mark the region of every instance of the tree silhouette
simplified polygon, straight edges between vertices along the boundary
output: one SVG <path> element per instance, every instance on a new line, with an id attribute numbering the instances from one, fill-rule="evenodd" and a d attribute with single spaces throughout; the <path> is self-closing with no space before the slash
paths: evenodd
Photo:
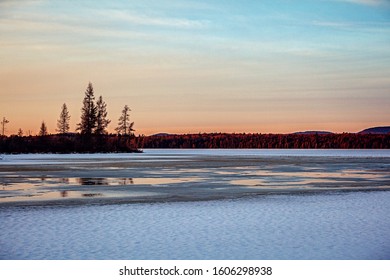
<path id="1" fill-rule="evenodd" d="M 122 114 L 119 119 L 118 124 L 118 128 L 117 126 L 116 131 L 119 133 L 117 134 L 131 135 L 133 130 L 134 131 L 135 131 L 133 128 L 134 122 L 131 122 L 130 124 L 130 117 L 129 112 L 132 110 L 126 105 L 125 105 L 123 111 L 122 109 Z"/>
<path id="2" fill-rule="evenodd" d="M 62 106 L 62 111 L 61 109 L 60 117 L 57 121 L 57 132 L 64 134 L 68 132 L 69 132 L 70 127 L 69 124 L 70 116 L 66 105 L 65 102 Z"/>
<path id="3" fill-rule="evenodd" d="M 2 122 L 1 120 L 2 130 L 2 134 L 4 137 L 5 133 L 5 126 L 8 122 L 9 124 L 9 122 L 4 116 Z"/>
<path id="4" fill-rule="evenodd" d="M 155 135 L 142 137 L 140 147 L 145 148 L 215 148 L 245 149 L 247 148 L 256 149 L 353 149 L 388 149 L 390 146 L 390 133 L 386 134 L 359 134 L 353 133 L 331 134 L 262 134 L 240 133 L 242 134 L 214 133 L 208 134 L 190 134 L 178 135 L 174 134 L 170 135 Z"/>
<path id="5" fill-rule="evenodd" d="M 280 148 L 284 149 L 288 148 L 311 149 L 315 148 L 322 149 L 390 149 L 390 133 L 384 134 L 364 134 L 348 133 L 323 135 L 317 134 L 308 135 L 296 134 L 243 134 L 212 133 L 210 134 L 202 134 L 167 135 L 137 136 L 139 137 L 109 134 L 102 137 L 91 137 L 105 140 L 95 146 L 93 142 L 83 143 L 84 136 L 79 134 L 71 134 L 66 137 L 59 135 L 36 136 L 18 137 L 14 135 L 8 136 L 0 136 L 0 153 L 68 153 L 113 152 L 140 152 L 139 148 L 200 148 L 204 149 L 211 148 L 232 148 L 242 149 L 246 148 L 259 149 Z M 45 124 L 43 131 L 48 131 Z"/>
<path id="6" fill-rule="evenodd" d="M 48 135 L 47 127 L 44 121 L 43 120 L 40 128 L 39 135 L 40 136 L 44 136 Z"/>
<path id="7" fill-rule="evenodd" d="M 21 137 L 23 136 L 23 131 L 20 127 L 17 134 L 20 138 Z"/>
<path id="8" fill-rule="evenodd" d="M 99 135 L 108 133 L 107 132 L 106 129 L 108 125 L 111 121 L 108 119 L 107 118 L 107 108 L 106 110 L 107 105 L 103 100 L 102 96 L 100 96 L 96 104 L 97 110 L 96 122 L 96 126 L 95 133 Z"/>
<path id="9" fill-rule="evenodd" d="M 94 92 L 93 87 L 91 82 L 89 82 L 88 86 L 85 92 L 85 96 L 83 102 L 83 106 L 81 110 L 82 114 L 81 115 L 81 121 L 78 125 L 77 130 L 79 130 L 81 134 L 91 135 L 96 127 L 97 115 L 97 108 L 94 102 L 95 97 L 94 96 Z"/>

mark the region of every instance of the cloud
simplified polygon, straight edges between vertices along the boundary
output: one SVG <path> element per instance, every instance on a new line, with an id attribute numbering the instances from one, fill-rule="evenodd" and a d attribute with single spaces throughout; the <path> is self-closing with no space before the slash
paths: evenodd
<path id="1" fill-rule="evenodd" d="M 352 23 L 344 22 L 340 22 L 322 21 L 313 21 L 312 24 L 316 26 L 326 27 L 337 28 L 344 28 L 353 27 L 353 25 Z"/>
<path id="2" fill-rule="evenodd" d="M 0 6 L 6 7 L 10 7 L 24 5 L 34 5 L 43 3 L 45 1 L 39 0 L 22 0 L 18 1 L 10 0 L 1 0 L 0 2 Z"/>
<path id="3" fill-rule="evenodd" d="M 111 10 L 107 11 L 102 11 L 98 12 L 101 16 L 107 19 L 120 21 L 132 24 L 149 26 L 162 27 L 187 28 L 203 28 L 207 26 L 208 22 L 203 20 L 194 20 L 183 18 L 159 17 L 151 16 L 143 14 L 138 14 L 130 13 L 126 11 Z"/>
<path id="4" fill-rule="evenodd" d="M 387 4 L 388 4 L 386 0 L 337 0 L 340 2 L 346 2 L 350 3 L 363 5 L 376 6 Z"/>
<path id="5" fill-rule="evenodd" d="M 362 22 L 349 22 L 343 21 L 345 22 L 335 21 L 312 21 L 311 24 L 318 27 L 335 29 L 347 31 L 356 31 L 368 33 L 373 34 L 371 33 L 376 33 L 389 34 L 390 32 L 390 23 L 386 22 L 374 22 L 370 21 Z"/>

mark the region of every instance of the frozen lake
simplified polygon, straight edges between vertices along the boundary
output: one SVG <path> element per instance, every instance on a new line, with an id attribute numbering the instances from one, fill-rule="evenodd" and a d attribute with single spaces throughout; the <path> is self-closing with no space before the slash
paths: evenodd
<path id="1" fill-rule="evenodd" d="M 4 155 L 0 161 L 0 259 L 390 259 L 390 245 L 390 150 L 147 150 L 141 154 Z"/>
<path id="2" fill-rule="evenodd" d="M 159 203 L 52 207 L 37 206 L 33 207 L 9 207 L 0 210 L 0 259 L 386 259 L 390 259 L 390 191 L 380 191 L 378 192 L 359 192 L 306 195 L 272 195 L 244 199 L 192 202 Z"/>
<path id="3" fill-rule="evenodd" d="M 5 155 L 0 162 L 0 206 L 5 204 L 30 205 L 46 205 L 51 204 L 62 205 L 86 203 L 109 203 L 186 201 L 244 197 L 260 194 L 306 192 L 376 190 L 390 190 L 390 150 L 146 150 L 141 154 L 71 154 L 65 155 L 51 154 Z"/>

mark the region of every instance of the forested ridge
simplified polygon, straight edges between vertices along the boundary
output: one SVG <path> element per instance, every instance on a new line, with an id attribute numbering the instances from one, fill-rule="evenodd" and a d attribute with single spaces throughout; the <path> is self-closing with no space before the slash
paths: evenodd
<path id="1" fill-rule="evenodd" d="M 109 134 L 105 135 L 93 135 L 87 136 L 80 134 L 60 134 L 40 136 L 0 136 L 0 153 L 83 153 L 106 152 L 136 152 L 140 149 L 157 148 L 161 149 L 170 148 L 180 149 L 184 148 L 205 149 L 211 148 L 220 149 L 328 149 L 390 149 L 390 134 L 356 134 L 352 133 L 332 134 L 249 134 L 243 133 L 239 134 L 219 133 L 206 133 L 202 134 L 186 134 L 143 136 Z"/>
<path id="2" fill-rule="evenodd" d="M 225 133 L 206 133 L 203 134 L 167 135 L 157 135 L 144 137 L 138 141 L 142 146 L 142 148 L 218 148 L 245 149 L 249 148 L 256 149 L 265 149 L 269 148 L 276 149 L 390 149 L 390 134 L 357 134 L 353 133 L 329 134 L 267 134 Z"/>

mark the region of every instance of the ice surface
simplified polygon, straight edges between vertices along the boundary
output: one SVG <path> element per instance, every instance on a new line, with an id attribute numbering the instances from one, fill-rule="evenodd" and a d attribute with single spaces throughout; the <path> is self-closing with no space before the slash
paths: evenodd
<path id="1" fill-rule="evenodd" d="M 224 200 L 204 202 L 191 202 L 140 204 L 100 205 L 69 207 L 8 207 L 0 208 L 0 259 L 390 259 L 390 191 L 384 191 L 306 195 L 279 195 L 259 196 L 248 199 Z"/>
<path id="2" fill-rule="evenodd" d="M 74 162 L 93 161 L 98 162 L 101 160 L 108 161 L 129 160 L 127 161 L 148 160 L 158 160 L 162 158 L 168 161 L 176 161 L 185 158 L 200 156 L 255 156 L 278 157 L 282 156 L 319 157 L 390 157 L 390 150 L 377 149 L 379 150 L 371 149 L 354 150 L 348 149 L 261 149 L 146 149 L 141 153 L 124 153 L 68 154 L 30 154 L 8 155 L 0 155 L 4 158 L 0 161 L 0 165 L 9 163 L 16 164 L 53 164 Z"/>
<path id="3" fill-rule="evenodd" d="M 0 162 L 0 197 L 4 203 L 0 203 L 0 259 L 390 259 L 390 191 L 359 192 L 359 190 L 371 190 L 390 189 L 390 150 L 146 150 L 143 154 L 6 155 Z M 128 196 L 138 202 L 138 196 L 165 203 L 117 204 L 109 199 Z M 226 198 L 222 200 L 203 202 L 167 202 L 167 197 L 174 198 L 182 195 L 186 200 Z M 80 197 L 91 202 L 88 206 L 66 203 Z M 290 194 L 271 195 L 269 191 L 279 189 Z M 38 206 L 23 202 L 42 199 Z M 306 193 L 308 189 L 322 192 L 314 195 Z M 49 207 L 47 200 L 60 200 Z M 252 197 L 229 200 L 226 197 Z M 7 205 L 6 200 L 15 200 Z M 105 199 L 103 204 L 95 202 Z M 108 201 L 114 204 L 104 205 Z"/>
<path id="4" fill-rule="evenodd" d="M 86 203 L 100 201 L 107 203 L 113 199 L 119 199 L 123 202 L 150 201 L 206 200 L 210 199 L 239 197 L 254 194 L 277 192 L 289 192 L 343 190 L 377 190 L 390 189 L 390 154 L 388 150 L 146 150 L 144 154 L 76 154 L 56 155 L 52 154 L 18 155 L 7 155 L 5 161 L 0 162 L 0 204 L 12 204 L 26 205 L 30 203 L 45 205 L 49 203 L 62 204 Z"/>

